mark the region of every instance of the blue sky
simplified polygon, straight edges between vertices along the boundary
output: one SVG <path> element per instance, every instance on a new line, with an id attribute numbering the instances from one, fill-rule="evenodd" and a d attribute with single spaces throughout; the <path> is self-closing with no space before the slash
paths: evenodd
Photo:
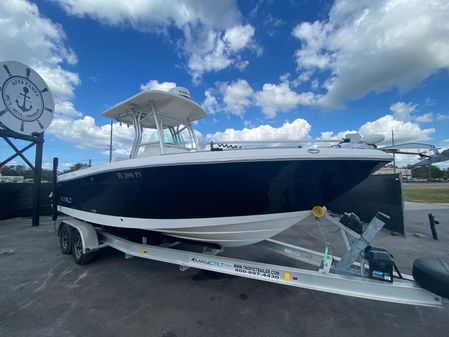
<path id="1" fill-rule="evenodd" d="M 107 162 L 108 122 L 101 114 L 106 108 L 146 88 L 167 89 L 175 85 L 187 87 L 195 101 L 203 105 L 209 115 L 195 126 L 204 137 L 219 139 L 287 139 L 340 137 L 347 131 L 384 134 L 388 144 L 392 128 L 398 141 L 422 141 L 445 147 L 449 146 L 449 27 L 447 23 L 449 8 L 446 0 L 432 2 L 391 0 L 377 1 L 187 1 L 146 1 L 142 0 L 112 1 L 67 0 L 53 1 L 10 0 L 0 3 L 0 61 L 16 60 L 30 65 L 41 74 L 50 86 L 56 102 L 56 113 L 52 124 L 46 134 L 44 161 L 48 166 L 53 156 L 58 156 L 65 165 L 92 159 L 94 164 Z M 114 155 L 125 156 L 131 144 L 132 130 L 115 124 Z M 10 152 L 6 144 L 0 144 L 0 153 L 3 158 Z"/>

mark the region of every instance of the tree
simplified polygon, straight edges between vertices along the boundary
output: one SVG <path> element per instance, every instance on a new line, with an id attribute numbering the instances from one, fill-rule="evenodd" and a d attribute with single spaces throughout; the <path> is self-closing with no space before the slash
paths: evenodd
<path id="1" fill-rule="evenodd" d="M 1 174 L 4 176 L 25 176 L 25 171 L 28 169 L 24 166 L 20 165 L 11 165 L 7 166 L 3 166 L 1 169 Z"/>
<path id="2" fill-rule="evenodd" d="M 23 165 L 8 165 L 10 166 L 5 166 L 1 168 L 1 174 L 4 176 L 23 176 L 25 180 L 26 179 L 33 179 L 34 177 L 34 172 L 29 168 Z M 42 173 L 41 178 L 42 181 L 52 181 L 52 174 L 53 176 L 52 170 L 44 169 L 42 169 Z"/>
<path id="3" fill-rule="evenodd" d="M 66 173 L 75 171 L 85 168 L 89 167 L 89 165 L 82 163 L 77 163 L 73 165 L 68 168 L 67 170 L 63 171 L 63 173 Z"/>
<path id="4" fill-rule="evenodd" d="M 436 166 L 432 165 L 429 167 L 430 166 L 425 166 L 414 168 L 412 170 L 412 177 L 414 178 L 427 179 L 443 178 L 445 175 L 445 171 L 442 170 Z"/>
<path id="5" fill-rule="evenodd" d="M 53 171 L 51 170 L 46 169 L 42 169 L 41 181 L 45 181 L 52 182 L 53 176 Z"/>

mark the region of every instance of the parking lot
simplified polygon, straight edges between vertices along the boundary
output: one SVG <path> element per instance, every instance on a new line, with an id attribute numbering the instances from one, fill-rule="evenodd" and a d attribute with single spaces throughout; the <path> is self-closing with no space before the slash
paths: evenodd
<path id="1" fill-rule="evenodd" d="M 13 219 L 0 222 L 0 336 L 162 336 L 166 337 L 187 336 L 297 336 L 302 335 L 325 336 L 448 336 L 449 300 L 443 300 L 444 309 L 408 306 L 346 297 L 190 269 L 182 273 L 176 265 L 135 258 L 126 260 L 122 253 L 109 249 L 102 250 L 91 264 L 84 266 L 75 265 L 70 256 L 61 255 L 50 218 L 42 218 L 40 227 L 31 227 L 31 219 Z M 422 255 L 449 255 L 449 208 L 440 205 L 439 209 L 409 207 L 405 210 L 407 237 L 393 236 L 387 231 L 381 232 L 375 240 L 374 245 L 389 248 L 402 272 L 410 274 L 413 260 Z M 308 219 L 280 234 L 277 239 L 316 250 L 323 250 L 322 236 L 313 219 Z M 273 263 L 306 266 L 263 250 L 254 245 L 226 250 L 223 255 Z M 331 224 L 324 223 L 328 239 L 336 243 L 333 248 L 339 254 L 343 251 L 340 236 Z M 432 212 L 440 222 L 438 228 L 439 242 L 432 239 L 427 218 L 427 212 Z"/>

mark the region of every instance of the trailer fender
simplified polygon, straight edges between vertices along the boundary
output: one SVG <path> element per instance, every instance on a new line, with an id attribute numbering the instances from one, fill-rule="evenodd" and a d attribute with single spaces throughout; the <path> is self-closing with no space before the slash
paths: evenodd
<path id="1" fill-rule="evenodd" d="M 79 232 L 82 240 L 83 246 L 83 253 L 87 253 L 92 252 L 104 247 L 105 246 L 100 244 L 97 233 L 94 227 L 89 223 L 76 219 L 66 219 L 62 221 L 57 226 L 57 231 L 59 236 L 62 223 L 68 225 Z"/>

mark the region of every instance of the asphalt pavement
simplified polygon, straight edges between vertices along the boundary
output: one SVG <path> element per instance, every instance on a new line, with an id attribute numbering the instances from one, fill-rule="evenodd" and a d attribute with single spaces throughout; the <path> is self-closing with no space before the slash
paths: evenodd
<path id="1" fill-rule="evenodd" d="M 31 219 L 13 219 L 0 222 L 0 336 L 158 336 L 162 337 L 203 336 L 396 336 L 449 336 L 449 300 L 443 300 L 443 309 L 387 303 L 334 295 L 247 279 L 205 272 L 191 269 L 181 273 L 176 265 L 135 258 L 126 260 L 122 253 L 109 249 L 102 250 L 91 264 L 84 266 L 75 265 L 70 256 L 62 255 L 49 218 L 42 218 L 40 227 L 31 227 Z M 393 236 L 387 231 L 383 231 L 376 237 L 375 244 L 387 248 L 392 252 L 401 271 L 410 274 L 413 261 L 417 257 L 430 254 L 449 255 L 449 208 L 405 210 L 407 237 Z M 322 236 L 313 219 L 308 218 L 299 224 L 280 234 L 276 239 L 316 250 L 324 249 Z M 306 267 L 300 263 L 265 251 L 254 245 L 249 247 L 229 248 L 223 255 L 260 261 Z M 344 252 L 340 237 L 331 223 L 323 223 L 328 240 L 334 242 L 334 252 Z M 432 239 L 427 218 L 427 212 L 432 212 L 440 223 L 438 227 L 439 242 Z"/>

